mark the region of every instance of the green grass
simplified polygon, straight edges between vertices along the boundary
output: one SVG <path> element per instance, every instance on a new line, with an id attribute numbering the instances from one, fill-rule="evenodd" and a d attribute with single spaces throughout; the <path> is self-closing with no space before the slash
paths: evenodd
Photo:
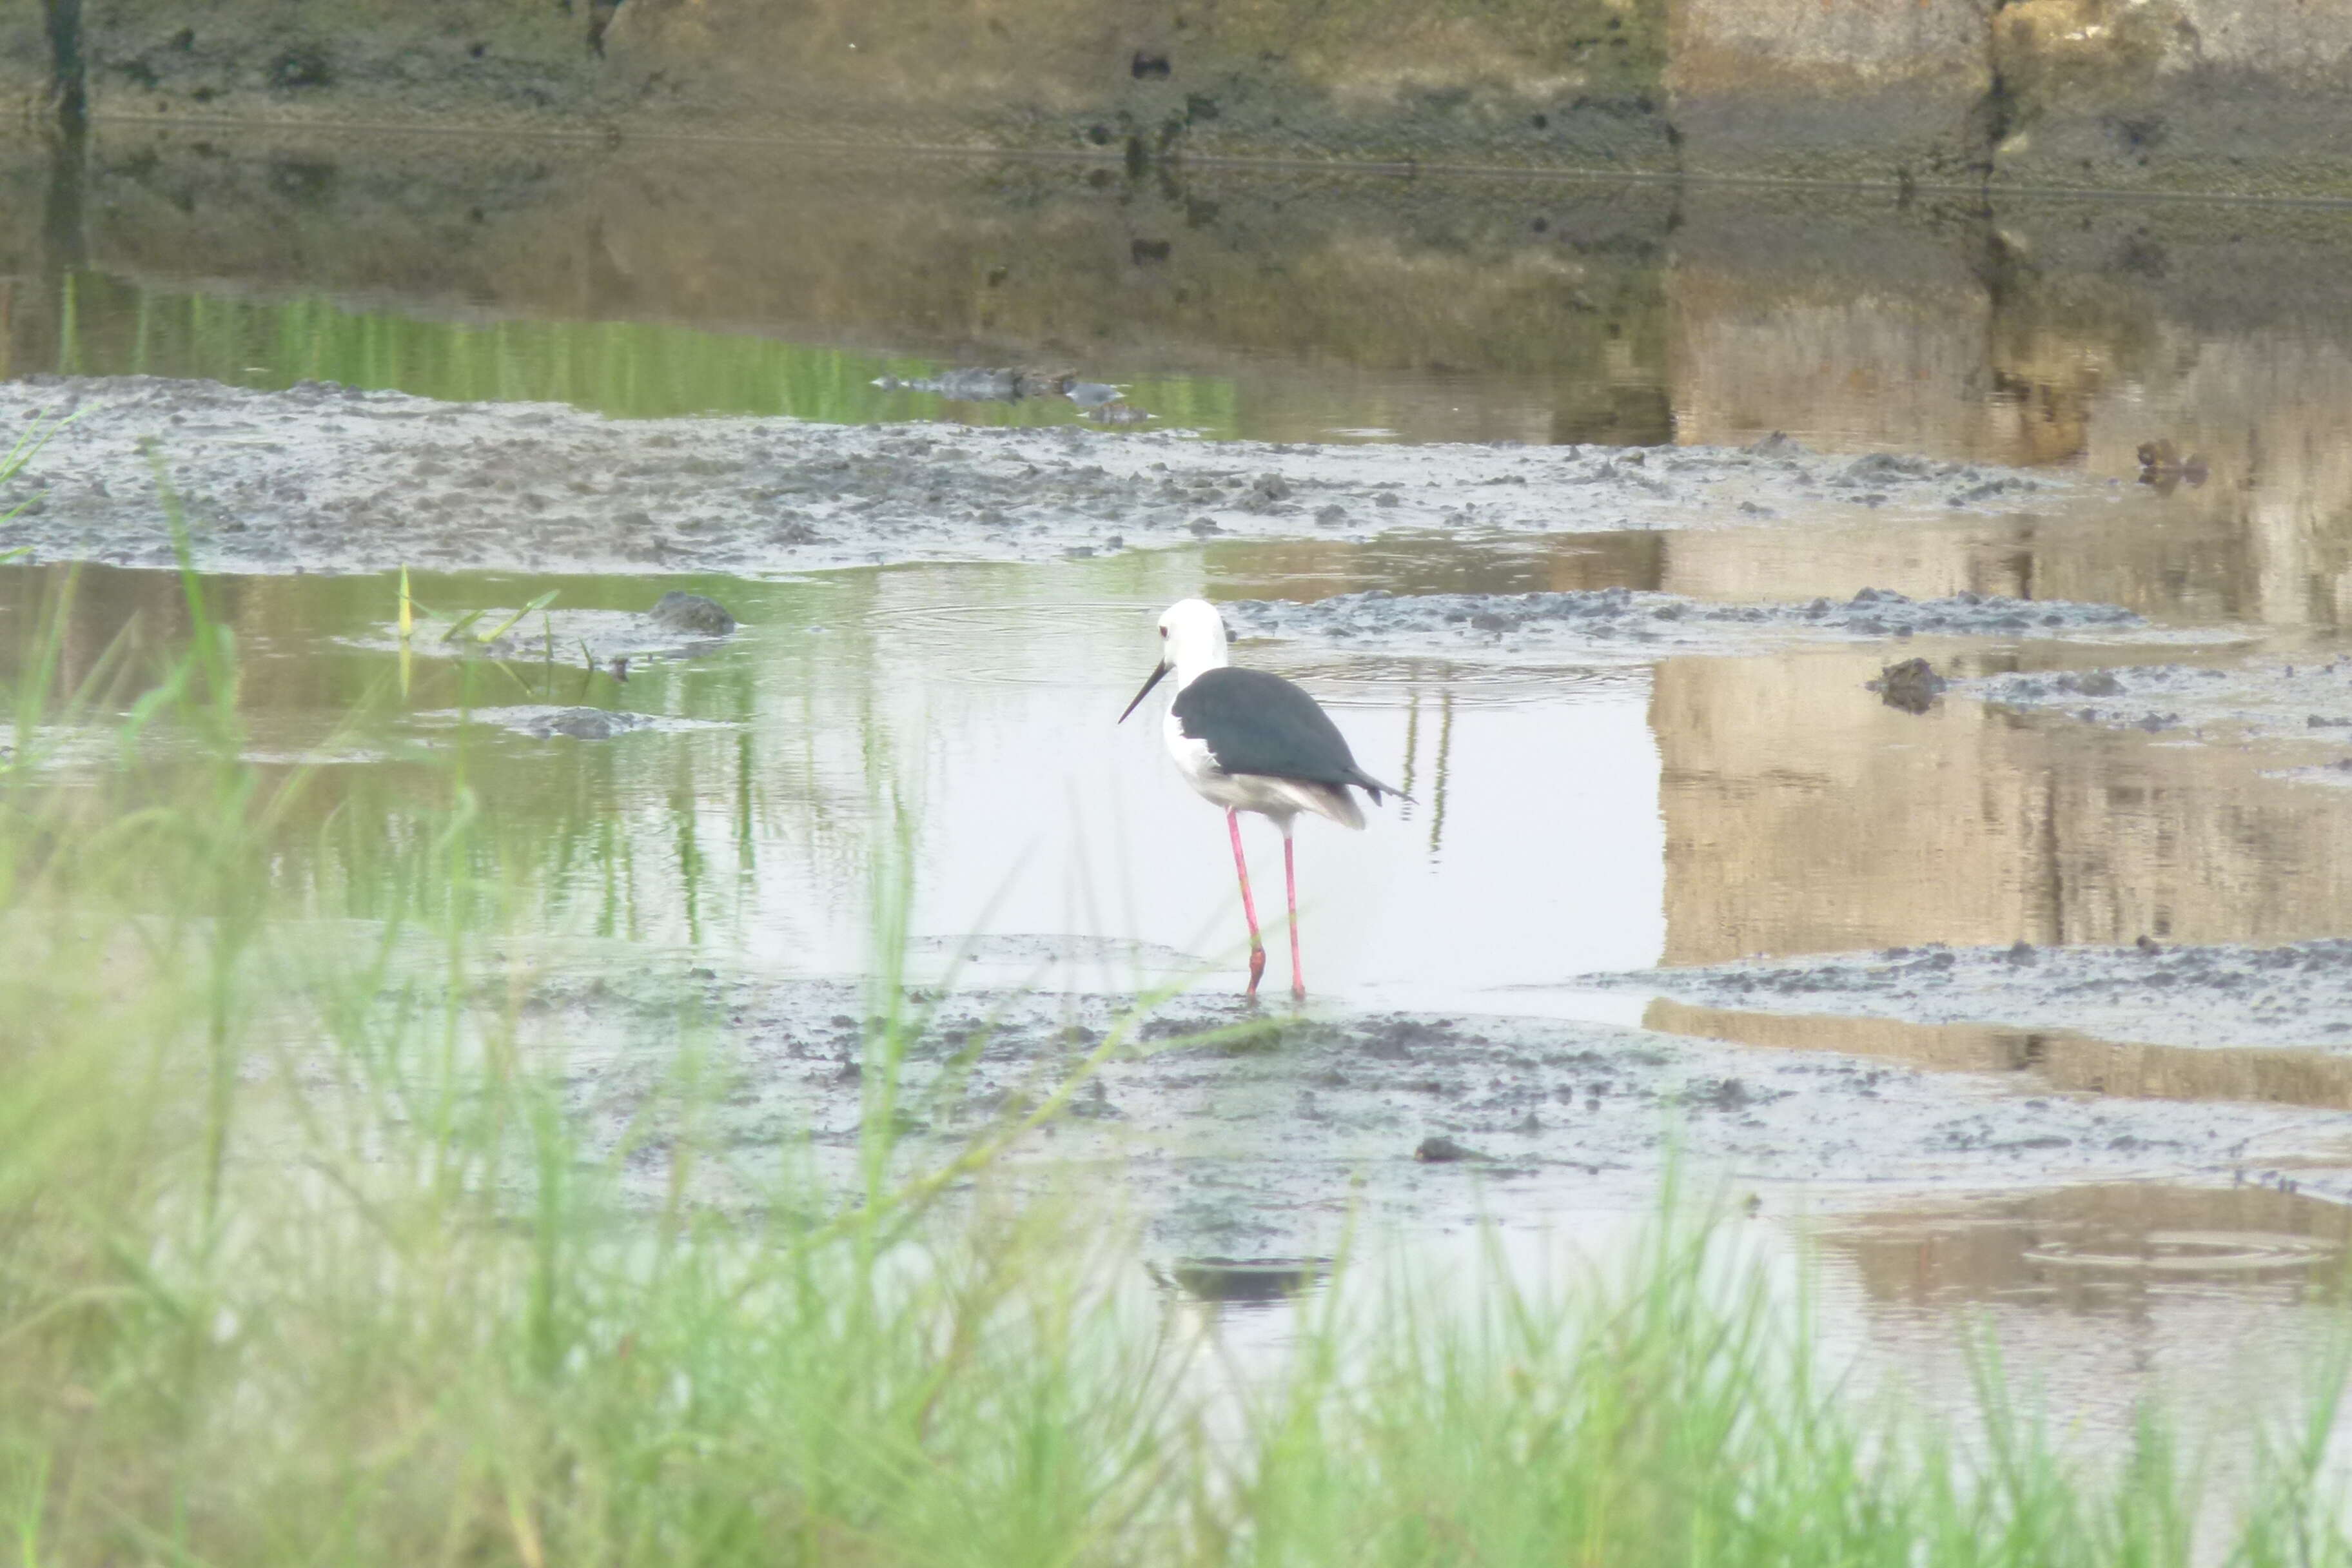
<path id="1" fill-rule="evenodd" d="M 0 1551 L 18 1564 L 2298 1564 L 2352 1562 L 2321 1460 L 2346 1363 L 2315 1366 L 2306 1407 L 2281 1407 L 2243 1482 L 2200 1510 L 2195 1466 L 2152 1415 L 2120 1465 L 2078 1466 L 2004 1395 L 1987 1353 L 1982 1423 L 1956 1432 L 1823 1382 L 1802 1310 L 1668 1196 L 1648 1243 L 1618 1271 L 1539 1290 L 1499 1266 L 1444 1288 L 1340 1265 L 1277 1365 L 1238 1376 L 1150 1292 L 1116 1215 L 1007 1163 L 1121 1037 L 944 1153 L 893 1137 L 898 1068 L 927 1020 L 895 976 L 908 880 L 903 855 L 877 857 L 878 961 L 864 1048 L 867 1115 L 854 1165 L 828 1175 L 796 1136 L 747 1151 L 711 1131 L 733 1076 L 722 1030 L 687 1017 L 683 1047 L 643 1063 L 618 1119 L 593 1114 L 528 1006 L 532 984 L 563 961 L 526 858 L 504 859 L 457 752 L 414 829 L 372 847 L 372 880 L 341 895 L 278 879 L 289 835 L 379 833 L 355 801 L 320 820 L 302 809 L 310 775 L 242 763 L 236 648 L 188 575 L 189 641 L 155 661 L 126 641 L 64 684 L 58 604 L 27 633 L 0 803 Z"/>
<path id="2" fill-rule="evenodd" d="M 920 378 L 949 367 L 932 361 L 787 342 L 747 333 L 718 333 L 658 322 L 510 320 L 473 324 L 357 310 L 320 298 L 255 299 L 158 289 L 81 271 L 67 277 L 58 296 L 58 373 L 88 375 L 146 374 L 211 379 L 243 386 L 281 389 L 309 379 L 457 401 L 562 402 L 617 417 L 657 417 L 708 414 L 784 416 L 831 423 L 869 423 L 936 417 L 945 410 L 973 425 L 1038 426 L 1084 423 L 1074 405 L 1055 396 L 1012 404 L 948 404 L 929 395 L 876 387 L 877 377 Z M 1169 423 L 1223 437 L 1241 434 L 1234 385 L 1219 379 L 1172 378 L 1137 384 L 1130 395 Z"/>

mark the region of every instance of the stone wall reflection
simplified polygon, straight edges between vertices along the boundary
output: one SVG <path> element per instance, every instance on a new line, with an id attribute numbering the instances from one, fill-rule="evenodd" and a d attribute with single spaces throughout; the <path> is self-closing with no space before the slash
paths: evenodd
<path id="1" fill-rule="evenodd" d="M 2160 737 L 2013 716 L 1967 702 L 1948 702 L 1919 717 L 1884 706 L 1864 686 L 1882 658 L 1874 649 L 1750 658 L 1674 658 L 1657 667 L 1651 717 L 1663 759 L 1661 809 L 1666 823 L 1666 963 L 1700 965 L 1754 954 L 1822 952 L 1910 944 L 2128 943 L 2142 936 L 2185 942 L 2284 942 L 2339 931 L 2352 924 L 2352 823 L 2337 793 L 2262 777 L 2260 762 L 2223 747 L 2163 747 Z"/>
<path id="2" fill-rule="evenodd" d="M 1962 461 L 2056 467 L 2113 482 L 2113 504 L 2056 518 L 2027 502 L 2002 525 L 1912 530 L 1873 544 L 1880 585 L 1937 593 L 1959 587 L 2124 603 L 2160 616 L 2339 626 L 2352 605 L 2352 445 L 2342 435 L 2352 403 L 2352 283 L 2315 266 L 2318 254 L 2352 237 L 2352 221 L 2335 214 L 2236 226 L 2213 213 L 2030 205 L 1979 224 L 1921 206 L 1858 216 L 1849 209 L 1781 211 L 1752 198 L 1728 197 L 1695 211 L 1677 233 L 1667 274 L 1669 368 L 1678 442 L 1741 445 L 1788 429 L 1832 450 L 1888 449 Z M 1688 542 L 1689 590 L 1724 596 L 1786 597 L 1809 566 L 1770 542 L 1733 537 Z M 2201 482 L 2141 487 L 2137 448 L 2158 439 L 2207 460 Z"/>
<path id="3" fill-rule="evenodd" d="M 1889 1303 L 2013 1302 L 2089 1311 L 2142 1311 L 2151 1295 L 2180 1295 L 2190 1282 L 2241 1293 L 2284 1289 L 2339 1298 L 2345 1248 L 2352 1240 L 2352 1222 L 2337 1205 L 2253 1184 L 2213 1190 L 2141 1184 L 2099 1184 L 1967 1206 L 1867 1213 L 1828 1223 L 1819 1233 L 1824 1250 L 1849 1259 L 1870 1299 Z"/>

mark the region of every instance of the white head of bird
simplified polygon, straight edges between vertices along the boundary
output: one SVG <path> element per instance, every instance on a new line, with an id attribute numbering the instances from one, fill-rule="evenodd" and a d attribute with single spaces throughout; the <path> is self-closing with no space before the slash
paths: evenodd
<path id="1" fill-rule="evenodd" d="M 1122 722 L 1160 680 L 1172 670 L 1176 678 L 1176 689 L 1181 691 L 1207 669 L 1225 667 L 1229 661 L 1227 630 L 1214 605 L 1199 597 L 1178 601 L 1160 616 L 1158 629 L 1162 647 L 1160 662 L 1121 716 Z"/>

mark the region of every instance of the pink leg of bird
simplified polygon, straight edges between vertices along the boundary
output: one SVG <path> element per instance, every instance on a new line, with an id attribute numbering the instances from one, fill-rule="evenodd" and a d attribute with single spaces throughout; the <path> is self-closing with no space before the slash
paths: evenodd
<path id="1" fill-rule="evenodd" d="M 1286 882 L 1288 906 L 1290 947 L 1293 971 L 1293 994 L 1296 1000 L 1303 1000 L 1306 994 L 1300 955 L 1300 942 L 1298 930 L 1293 842 L 1286 830 L 1285 839 Z"/>
<path id="2" fill-rule="evenodd" d="M 1255 997 L 1266 961 L 1255 916 L 1239 827 L 1237 811 L 1228 810 L 1228 820 L 1240 888 L 1250 934 L 1249 982 L 1244 994 Z"/>

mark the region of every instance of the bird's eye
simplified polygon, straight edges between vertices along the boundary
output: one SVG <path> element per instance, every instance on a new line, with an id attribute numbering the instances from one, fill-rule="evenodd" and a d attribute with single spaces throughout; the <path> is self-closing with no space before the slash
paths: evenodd
<path id="1" fill-rule="evenodd" d="M 1164 640 L 1168 635 L 1167 627 L 1163 626 L 1159 629 L 1159 634 Z"/>

